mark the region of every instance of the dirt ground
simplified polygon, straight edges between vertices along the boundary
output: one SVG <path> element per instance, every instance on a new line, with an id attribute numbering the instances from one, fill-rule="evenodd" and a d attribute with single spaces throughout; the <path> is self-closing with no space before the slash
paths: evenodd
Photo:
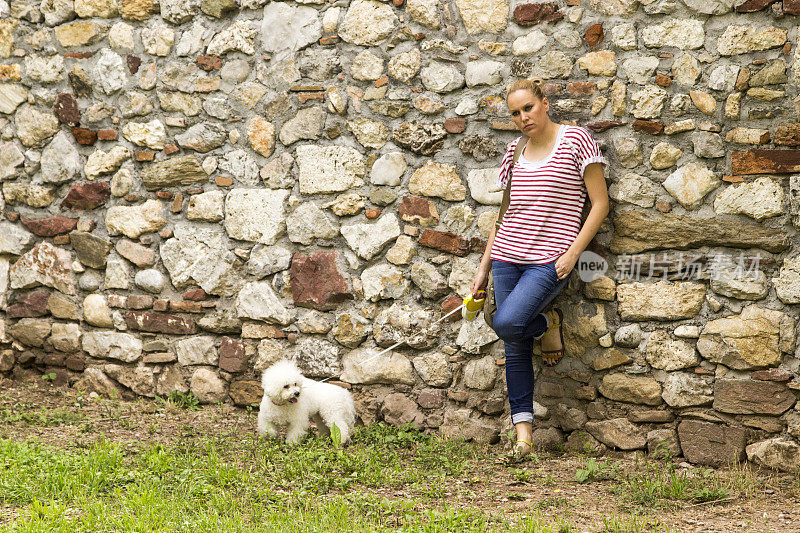
<path id="1" fill-rule="evenodd" d="M 511 467 L 497 464 L 491 459 L 503 453 L 503 446 L 486 448 L 482 460 L 471 466 L 468 477 L 455 481 L 444 497 L 449 505 L 480 508 L 490 514 L 500 510 L 510 517 L 538 514 L 543 522 L 559 516 L 583 531 L 602 531 L 603 518 L 613 516 L 630 519 L 632 513 L 679 531 L 716 532 L 745 531 L 800 532 L 800 479 L 796 476 L 756 470 L 759 488 L 753 497 L 736 496 L 715 502 L 697 503 L 678 501 L 651 509 L 636 508 L 624 503 L 613 479 L 584 484 L 575 482 L 575 471 L 585 465 L 587 458 L 583 456 L 539 454 L 540 460 Z M 27 413 L 34 417 L 41 415 L 41 422 L 9 423 L 0 418 L 0 438 L 19 440 L 34 438 L 50 445 L 71 449 L 84 447 L 102 436 L 120 445 L 139 448 L 143 442 L 168 444 L 183 440 L 211 435 L 250 436 L 255 434 L 256 413 L 228 405 L 212 405 L 196 411 L 186 410 L 155 400 L 121 401 L 87 397 L 72 389 L 54 387 L 46 382 L 17 382 L 0 377 L 0 413 Z M 611 457 L 622 470 L 635 467 L 635 456 L 628 454 Z M 390 499 L 408 498 L 408 491 L 386 488 L 373 492 Z M 0 503 L 0 523 L 13 519 L 16 512 Z M 531 470 L 524 483 L 519 480 L 521 470 Z M 729 473 L 724 470 L 718 473 L 723 477 Z"/>

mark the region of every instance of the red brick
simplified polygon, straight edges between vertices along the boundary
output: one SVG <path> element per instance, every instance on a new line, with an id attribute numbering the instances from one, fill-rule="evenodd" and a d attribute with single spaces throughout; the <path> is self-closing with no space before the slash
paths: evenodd
<path id="1" fill-rule="evenodd" d="M 169 300 L 163 299 L 156 299 L 153 303 L 153 309 L 160 312 L 167 311 L 169 307 Z"/>
<path id="2" fill-rule="evenodd" d="M 28 230 L 38 236 L 45 237 L 52 237 L 56 235 L 69 233 L 77 227 L 78 218 L 69 218 L 61 216 L 53 216 L 45 218 L 31 219 L 25 217 L 21 217 L 22 224 L 26 226 Z"/>
<path id="3" fill-rule="evenodd" d="M 157 191 L 156 193 L 156 197 L 160 199 L 168 200 L 172 200 L 175 194 L 169 191 Z"/>
<path id="4" fill-rule="evenodd" d="M 18 213 L 12 211 L 8 211 L 7 213 L 6 211 L 6 216 L 11 222 L 15 222 L 19 220 L 20 216 Z"/>
<path id="5" fill-rule="evenodd" d="M 381 209 L 365 209 L 365 215 L 367 219 L 377 219 L 380 215 L 382 211 Z"/>
<path id="6" fill-rule="evenodd" d="M 769 174 L 776 173 L 793 173 L 800 172 L 800 150 L 794 149 L 787 149 L 783 150 L 773 149 L 754 149 L 746 151 L 734 152 L 731 155 L 731 173 L 737 175 Z"/>
<path id="7" fill-rule="evenodd" d="M 136 150 L 135 153 L 135 160 L 139 162 L 150 162 L 154 160 L 155 156 L 155 152 L 150 150 Z"/>
<path id="8" fill-rule="evenodd" d="M 152 296 L 148 295 L 133 294 L 128 296 L 126 305 L 128 309 L 132 309 L 139 310 L 148 309 L 152 308 L 154 299 Z"/>
<path id="9" fill-rule="evenodd" d="M 755 371 L 751 373 L 751 377 L 756 380 L 763 381 L 788 382 L 793 378 L 793 374 L 786 369 L 776 368 L 772 368 L 770 369 Z"/>
<path id="10" fill-rule="evenodd" d="M 106 141 L 111 141 L 118 140 L 118 134 L 117 130 L 111 129 L 102 129 L 97 132 L 99 140 Z"/>
<path id="11" fill-rule="evenodd" d="M 413 196 L 405 196 L 398 207 L 398 211 L 403 221 L 426 226 L 435 225 L 439 220 L 439 216 L 435 204 L 431 201 L 425 198 Z"/>
<path id="12" fill-rule="evenodd" d="M 330 252 L 318 252 L 308 255 L 295 254 L 292 259 L 290 274 L 290 282 L 293 300 L 296 305 L 303 307 L 310 307 L 322 310 L 332 309 L 345 300 L 353 297 L 349 280 L 345 278 L 340 269 L 342 263 L 340 254 L 334 250 Z"/>
<path id="13" fill-rule="evenodd" d="M 221 187 L 228 187 L 232 186 L 233 182 L 233 181 L 232 177 L 220 176 L 216 176 L 215 179 L 216 184 Z"/>
<path id="14" fill-rule="evenodd" d="M 602 42 L 604 38 L 604 33 L 603 29 L 602 24 L 593 24 L 586 29 L 584 37 L 585 40 L 590 47 L 596 46 Z"/>
<path id="15" fill-rule="evenodd" d="M 622 126 L 624 125 L 624 122 L 617 120 L 612 121 L 599 121 L 587 124 L 586 123 L 586 127 L 597 133 L 603 132 L 611 128 Z"/>
<path id="16" fill-rule="evenodd" d="M 248 362 L 248 357 L 245 351 L 245 345 L 241 342 L 236 341 L 228 337 L 223 337 L 219 349 L 219 368 L 224 371 L 232 373 L 239 373 L 247 370 Z"/>
<path id="17" fill-rule="evenodd" d="M 581 96 L 592 95 L 597 91 L 597 87 L 596 83 L 592 82 L 572 82 L 567 84 L 567 91 L 570 95 L 575 96 Z"/>
<path id="18" fill-rule="evenodd" d="M 199 68 L 205 71 L 218 70 L 221 68 L 222 64 L 221 59 L 217 57 L 213 56 L 209 56 L 199 56 L 197 59 L 197 64 Z"/>
<path id="19" fill-rule="evenodd" d="M 800 0 L 783 0 L 783 13 L 791 15 L 800 15 Z"/>
<path id="20" fill-rule="evenodd" d="M 170 301 L 169 308 L 171 312 L 188 313 L 192 313 L 198 314 L 206 312 L 200 302 Z"/>
<path id="21" fill-rule="evenodd" d="M 187 291 L 182 294 L 182 298 L 185 300 L 196 301 L 203 301 L 207 299 L 207 293 L 201 288 L 192 289 Z"/>
<path id="22" fill-rule="evenodd" d="M 64 58 L 83 59 L 87 59 L 93 57 L 94 53 L 95 52 L 87 51 L 85 52 L 68 52 L 64 54 Z"/>
<path id="23" fill-rule="evenodd" d="M 60 93 L 57 97 L 54 107 L 54 112 L 59 122 L 59 123 L 73 126 L 77 126 L 80 122 L 81 114 L 74 96 L 68 93 Z"/>
<path id="24" fill-rule="evenodd" d="M 523 4 L 518 6 L 514 9 L 513 16 L 516 23 L 521 26 L 530 26 L 544 22 L 556 22 L 563 19 L 563 13 L 559 11 L 558 4 L 553 2 L 539 3 Z"/>
<path id="25" fill-rule="evenodd" d="M 463 303 L 461 298 L 456 295 L 451 295 L 446 299 L 442 302 L 441 306 L 443 315 L 445 315 L 458 307 Z M 460 313 L 455 313 L 446 320 L 453 322 L 457 322 L 462 318 Z"/>
<path id="26" fill-rule="evenodd" d="M 194 321 L 190 319 L 169 314 L 143 311 L 134 311 L 133 310 L 125 312 L 125 321 L 129 329 L 133 330 L 157 333 L 170 334 L 192 334 L 196 332 L 196 326 Z"/>
<path id="27" fill-rule="evenodd" d="M 57 245 L 65 245 L 70 243 L 69 235 L 56 235 L 58 236 L 53 237 L 53 243 Z"/>
<path id="28" fill-rule="evenodd" d="M 183 195 L 180 193 L 176 193 L 172 203 L 171 210 L 173 214 L 180 213 L 182 209 L 183 199 Z"/>
<path id="29" fill-rule="evenodd" d="M 436 249 L 459 256 L 466 256 L 470 251 L 470 246 L 468 241 L 462 237 L 451 232 L 446 232 L 429 229 L 425 229 L 420 237 L 419 241 L 420 245 Z"/>
<path id="30" fill-rule="evenodd" d="M 324 101 L 324 92 L 303 92 L 297 94 L 298 102 L 302 104 L 311 101 Z"/>
<path id="31" fill-rule="evenodd" d="M 448 133 L 456 134 L 464 132 L 466 128 L 466 122 L 464 118 L 458 117 L 450 118 L 445 120 L 444 125 L 445 128 Z"/>
<path id="32" fill-rule="evenodd" d="M 110 196 L 110 187 L 109 182 L 101 181 L 103 182 L 93 182 L 74 184 L 71 186 L 67 195 L 61 203 L 62 208 L 74 210 L 92 210 L 105 204 L 108 200 Z"/>
<path id="33" fill-rule="evenodd" d="M 656 135 L 662 133 L 664 126 L 661 122 L 641 120 L 635 120 L 632 126 L 635 131 L 649 134 Z"/>
<path id="34" fill-rule="evenodd" d="M 169 144 L 164 147 L 164 151 L 165 155 L 171 155 L 178 152 L 179 151 L 179 147 L 174 144 Z"/>
<path id="35" fill-rule="evenodd" d="M 377 80 L 375 80 L 374 85 L 376 88 L 380 88 L 388 83 L 388 78 L 387 76 L 383 76 Z"/>
<path id="36" fill-rule="evenodd" d="M 132 75 L 137 73 L 140 66 L 142 62 L 141 59 L 136 56 L 131 55 L 127 55 L 126 61 L 129 71 Z"/>
<path id="37" fill-rule="evenodd" d="M 778 0 L 746 0 L 745 2 L 737 6 L 734 10 L 738 13 L 750 13 L 760 11 L 765 9 Z"/>
<path id="38" fill-rule="evenodd" d="M 657 84 L 662 87 L 668 87 L 672 84 L 672 79 L 668 76 L 661 74 L 657 74 L 655 78 L 656 84 Z"/>
<path id="39" fill-rule="evenodd" d="M 77 128 L 72 128 L 72 132 L 73 136 L 78 143 L 82 145 L 88 146 L 92 145 L 96 142 L 97 138 L 97 133 L 91 130 L 83 128 L 79 128 L 75 127 Z"/>
<path id="40" fill-rule="evenodd" d="M 6 311 L 7 318 L 30 318 L 43 316 L 48 314 L 47 303 L 51 291 L 41 289 L 19 295 L 16 299 L 13 304 L 7 306 Z"/>

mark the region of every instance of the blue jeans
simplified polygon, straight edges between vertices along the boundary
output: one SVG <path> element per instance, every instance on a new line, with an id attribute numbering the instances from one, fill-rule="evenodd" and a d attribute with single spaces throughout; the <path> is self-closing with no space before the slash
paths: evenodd
<path id="1" fill-rule="evenodd" d="M 507 387 L 513 424 L 521 422 L 533 422 L 533 396 L 534 378 L 532 358 L 533 341 L 543 335 L 547 328 L 547 320 L 541 312 L 555 297 L 568 282 L 569 276 L 562 280 L 558 279 L 554 261 L 544 264 L 524 265 L 492 260 L 492 270 L 497 310 L 493 320 L 493 326 L 496 333 L 505 343 L 505 366 Z"/>

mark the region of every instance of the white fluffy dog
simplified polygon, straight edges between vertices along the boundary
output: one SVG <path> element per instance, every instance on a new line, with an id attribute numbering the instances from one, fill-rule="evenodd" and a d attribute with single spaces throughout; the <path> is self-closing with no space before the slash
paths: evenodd
<path id="1" fill-rule="evenodd" d="M 315 381 L 304 377 L 293 362 L 282 359 L 266 369 L 261 377 L 264 394 L 259 410 L 257 430 L 260 435 L 278 436 L 277 426 L 287 426 L 286 441 L 290 443 L 297 443 L 308 432 L 310 419 L 315 422 L 321 435 L 328 436 L 333 423 L 339 429 L 342 445 L 348 442 L 354 430 L 356 413 L 353 398 L 349 391 L 335 385 Z"/>

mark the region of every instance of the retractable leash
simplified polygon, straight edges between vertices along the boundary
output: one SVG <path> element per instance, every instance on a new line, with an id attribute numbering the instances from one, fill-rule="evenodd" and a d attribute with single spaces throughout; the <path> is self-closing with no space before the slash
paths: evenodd
<path id="1" fill-rule="evenodd" d="M 485 291 L 481 291 L 475 295 L 484 297 L 476 300 L 470 292 L 467 298 L 463 300 L 462 304 L 452 310 L 425 328 L 425 331 L 441 322 L 463 308 L 462 317 L 469 321 L 474 320 L 480 310 L 483 306 L 485 295 Z M 357 364 L 363 365 L 372 360 L 377 358 L 394 349 L 406 343 L 406 340 L 401 340 L 380 352 Z M 320 381 L 324 382 L 334 378 L 330 377 Z"/>

